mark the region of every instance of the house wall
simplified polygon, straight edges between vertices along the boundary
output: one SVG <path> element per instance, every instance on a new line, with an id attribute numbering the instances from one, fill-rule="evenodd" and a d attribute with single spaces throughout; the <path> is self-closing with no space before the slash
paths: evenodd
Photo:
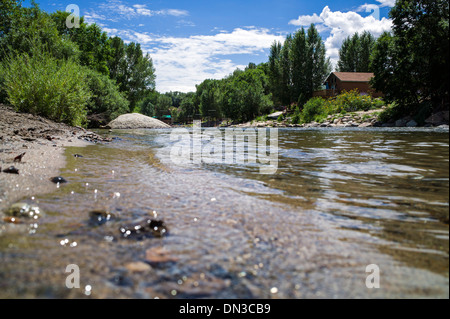
<path id="1" fill-rule="evenodd" d="M 346 91 L 350 91 L 356 89 L 361 93 L 369 93 L 375 98 L 384 96 L 383 94 L 372 89 L 369 83 L 365 82 L 343 82 L 338 79 L 337 80 L 337 88 L 339 92 Z"/>

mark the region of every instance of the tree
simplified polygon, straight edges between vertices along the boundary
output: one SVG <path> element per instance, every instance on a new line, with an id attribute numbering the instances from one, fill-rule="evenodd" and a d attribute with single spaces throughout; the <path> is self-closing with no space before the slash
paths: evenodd
<path id="1" fill-rule="evenodd" d="M 282 76 L 280 64 L 282 44 L 277 41 L 272 44 L 270 51 L 268 66 L 268 70 L 270 91 L 272 92 L 275 105 L 280 105 L 282 100 Z"/>
<path id="2" fill-rule="evenodd" d="M 268 80 L 266 75 L 261 69 L 255 68 L 257 69 L 247 69 L 247 71 L 236 71 L 223 83 L 221 104 L 223 115 L 234 121 L 248 121 L 253 119 L 262 113 L 268 112 L 273 106 L 272 98 L 271 94 L 265 94 L 265 88 L 268 84 Z"/>
<path id="3" fill-rule="evenodd" d="M 202 117 L 212 117 L 217 118 L 221 117 L 221 112 L 220 105 L 218 101 L 220 98 L 219 85 L 217 80 L 213 80 L 207 79 L 197 86 L 197 94 L 199 101 L 199 109 Z"/>
<path id="4" fill-rule="evenodd" d="M 80 53 L 76 44 L 69 40 L 60 36 L 55 23 L 47 13 L 40 10 L 39 6 L 33 0 L 31 8 L 23 7 L 19 5 L 14 6 L 9 1 L 4 4 L 2 2 L 0 16 L 5 18 L 4 22 L 0 22 L 0 54 L 0 60 L 2 60 L 11 53 L 15 54 L 26 53 L 31 53 L 31 48 L 37 46 L 44 45 L 51 55 L 58 59 L 78 58 Z M 3 12 L 3 10 L 11 10 L 8 12 Z"/>
<path id="5" fill-rule="evenodd" d="M 312 97 L 313 92 L 321 87 L 326 77 L 331 71 L 331 64 L 329 58 L 326 57 L 326 49 L 321 37 L 313 24 L 311 24 L 307 34 L 307 42 L 308 50 L 306 67 L 307 77 L 307 83 L 306 90 L 302 93 L 306 95 L 308 99 Z M 306 99 L 302 102 L 306 102 Z"/>
<path id="6" fill-rule="evenodd" d="M 291 104 L 292 74 L 292 62 L 291 58 L 292 56 L 291 52 L 292 48 L 292 35 L 289 34 L 286 39 L 280 53 L 280 64 L 279 62 L 281 77 L 281 100 L 282 104 L 287 105 Z"/>
<path id="7" fill-rule="evenodd" d="M 149 54 L 144 55 L 140 46 L 140 44 L 133 43 L 125 44 L 122 39 L 116 37 L 111 39 L 112 52 L 108 64 L 111 78 L 115 79 L 119 86 L 121 91 L 126 93 L 128 101 L 130 102 L 130 111 L 134 110 L 138 102 L 144 98 L 147 94 L 155 89 L 155 70 L 153 66 L 153 62 Z"/>
<path id="8" fill-rule="evenodd" d="M 338 70 L 341 72 L 370 72 L 370 57 L 374 47 L 376 41 L 372 34 L 366 31 L 360 36 L 357 32 L 352 36 L 347 38 L 344 40 L 339 53 Z"/>
<path id="9" fill-rule="evenodd" d="M 375 89 L 384 93 L 388 101 L 396 101 L 403 113 L 425 112 L 426 107 L 430 113 L 432 108 L 437 109 L 448 108 L 449 98 L 449 52 L 449 3 L 445 0 L 398 0 L 389 14 L 393 21 L 392 35 L 385 34 L 377 41 L 371 64 L 375 74 L 372 85 Z"/>
<path id="10" fill-rule="evenodd" d="M 162 95 L 159 95 L 157 102 L 155 106 L 155 116 L 157 117 L 161 117 L 165 115 L 169 115 L 170 113 L 170 111 L 169 111 L 172 106 L 172 100 L 169 96 L 161 94 Z"/>
<path id="11" fill-rule="evenodd" d="M 290 55 L 291 65 L 292 71 L 292 84 L 291 95 L 289 103 L 290 104 L 297 101 L 301 95 L 306 98 L 308 94 L 309 88 L 308 80 L 312 75 L 312 71 L 309 59 L 308 60 L 309 49 L 308 45 L 305 31 L 303 27 L 295 33 L 292 39 Z"/>

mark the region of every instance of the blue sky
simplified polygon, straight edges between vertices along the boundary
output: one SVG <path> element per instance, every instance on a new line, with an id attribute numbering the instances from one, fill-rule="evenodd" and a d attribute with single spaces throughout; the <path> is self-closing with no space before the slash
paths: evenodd
<path id="1" fill-rule="evenodd" d="M 94 1 L 88 0 L 46 1 L 38 0 L 40 7 L 46 11 L 65 10 L 69 4 L 76 4 L 80 9 L 80 14 L 85 17 L 88 23 L 96 23 L 112 36 L 116 35 L 129 42 L 139 42 L 145 51 L 151 54 L 156 70 L 156 87 L 159 92 L 176 91 L 195 91 L 195 85 L 208 78 L 220 79 L 231 73 L 237 68 L 243 68 L 250 62 L 258 63 L 267 61 L 270 45 L 276 40 L 283 41 L 286 35 L 312 23 L 316 24 L 326 45 L 328 55 L 333 63 L 337 62 L 339 48 L 344 38 L 356 32 L 368 30 L 376 36 L 391 28 L 391 22 L 388 18 L 388 13 L 396 0 L 371 0 L 365 1 L 351 0 L 341 1 L 267 0 L 242 0 L 222 1 L 206 0 L 178 1 L 106 0 Z"/>

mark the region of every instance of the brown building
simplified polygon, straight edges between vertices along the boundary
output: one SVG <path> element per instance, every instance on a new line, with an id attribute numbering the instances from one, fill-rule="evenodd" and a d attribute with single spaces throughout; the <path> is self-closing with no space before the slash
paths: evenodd
<path id="1" fill-rule="evenodd" d="M 324 90 L 315 91 L 313 94 L 314 97 L 318 96 L 325 97 L 332 97 L 342 93 L 344 91 L 350 91 L 356 89 L 362 94 L 369 94 L 375 97 L 381 97 L 384 95 L 380 92 L 377 92 L 371 88 L 369 81 L 374 77 L 373 73 L 344 72 L 332 72 L 328 77 L 324 84 Z"/>

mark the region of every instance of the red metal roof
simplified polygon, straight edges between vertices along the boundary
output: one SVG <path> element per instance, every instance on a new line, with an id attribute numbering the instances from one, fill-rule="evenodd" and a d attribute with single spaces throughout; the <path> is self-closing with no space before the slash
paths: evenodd
<path id="1" fill-rule="evenodd" d="M 368 82 L 374 77 L 374 73 L 368 73 L 348 72 L 334 72 L 331 74 L 334 74 L 337 78 L 343 82 Z"/>

